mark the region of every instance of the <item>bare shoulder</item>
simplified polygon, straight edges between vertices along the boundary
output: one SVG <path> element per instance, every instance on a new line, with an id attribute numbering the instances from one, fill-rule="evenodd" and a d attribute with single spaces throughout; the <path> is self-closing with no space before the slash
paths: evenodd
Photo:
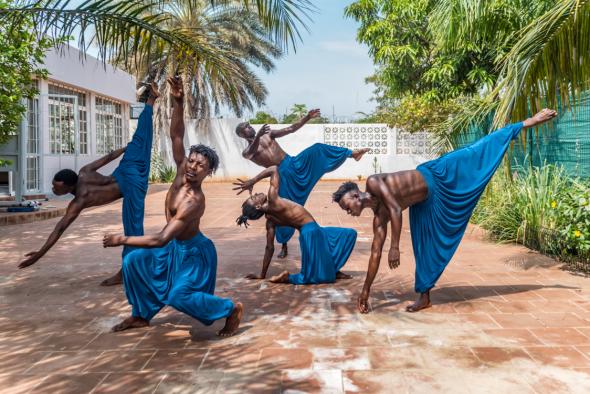
<path id="1" fill-rule="evenodd" d="M 381 189 L 380 186 L 382 185 L 383 181 L 383 175 L 381 174 L 376 174 L 368 177 L 366 181 L 366 191 L 372 194 L 379 194 Z"/>

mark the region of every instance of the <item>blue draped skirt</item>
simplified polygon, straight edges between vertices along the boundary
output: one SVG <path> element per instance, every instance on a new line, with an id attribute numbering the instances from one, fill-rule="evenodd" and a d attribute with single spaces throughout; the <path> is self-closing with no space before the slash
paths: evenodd
<path id="1" fill-rule="evenodd" d="M 327 227 L 321 227 L 314 221 L 303 226 L 300 230 L 299 240 L 301 253 L 301 271 L 299 274 L 289 275 L 289 282 L 293 284 L 309 284 L 332 283 L 336 281 L 336 274 L 346 263 L 354 247 L 357 236 L 357 231 L 349 228 Z"/>
<path id="2" fill-rule="evenodd" d="M 144 227 L 143 229 L 145 200 L 148 188 L 148 183 L 150 168 L 151 154 L 153 135 L 153 126 L 152 122 L 153 110 L 152 106 L 146 104 L 138 120 L 137 128 L 132 138 L 132 140 L 127 146 L 124 154 L 117 168 L 112 175 L 116 180 L 123 197 L 122 215 L 122 219 L 124 230 L 124 234 L 128 236 L 140 236 L 144 235 Z M 122 254 L 124 258 L 134 247 L 124 246 Z"/>
<path id="3" fill-rule="evenodd" d="M 463 236 L 473 211 L 480 197 L 502 160 L 512 140 L 518 136 L 523 126 L 522 122 L 509 125 L 484 137 L 471 145 L 449 153 L 435 160 L 421 164 L 417 168 L 424 178 L 428 187 L 428 196 L 426 200 L 410 207 L 410 223 L 413 248 L 416 264 L 415 292 L 424 293 L 433 287 L 454 254 Z"/>
<path id="4" fill-rule="evenodd" d="M 350 149 L 318 143 L 316 143 L 303 151 L 294 157 L 287 155 L 281 162 L 278 169 L 280 177 L 279 196 L 290 200 L 304 206 L 309 195 L 316 184 L 325 173 L 333 171 L 339 167 L 347 158 L 351 157 L 352 153 Z M 282 243 L 287 243 L 294 234 L 295 229 L 291 227 L 277 226 L 275 230 L 277 242 Z"/>
<path id="5" fill-rule="evenodd" d="M 129 302 L 132 307 L 132 315 L 149 321 L 163 306 L 168 305 L 198 320 L 205 325 L 210 325 L 216 320 L 229 316 L 235 307 L 231 300 L 218 297 L 214 295 L 216 278 L 217 258 L 216 249 L 213 242 L 200 233 L 187 241 L 172 240 L 165 247 L 149 249 L 136 249 L 127 254 L 123 261 L 123 275 L 125 291 Z"/>

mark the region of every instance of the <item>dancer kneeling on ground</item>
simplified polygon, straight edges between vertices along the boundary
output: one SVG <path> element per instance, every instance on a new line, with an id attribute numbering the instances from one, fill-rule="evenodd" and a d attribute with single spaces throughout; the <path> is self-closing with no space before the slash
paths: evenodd
<path id="1" fill-rule="evenodd" d="M 357 149 L 353 151 L 346 148 L 317 143 L 307 148 L 295 156 L 288 155 L 278 143 L 277 139 L 294 133 L 312 119 L 320 116 L 320 109 L 314 109 L 297 122 L 285 128 L 278 130 L 270 130 L 270 126 L 264 125 L 257 133 L 249 123 L 240 123 L 235 130 L 238 136 L 247 140 L 248 145 L 242 153 L 243 157 L 263 167 L 277 166 L 280 177 L 280 183 L 279 196 L 295 202 L 304 206 L 310 193 L 316 184 L 324 174 L 336 170 L 349 158 L 359 161 L 369 149 Z M 288 253 L 287 243 L 295 232 L 295 228 L 283 226 L 276 226 L 275 231 L 277 241 L 283 245 L 277 258 L 285 258 Z"/>
<path id="2" fill-rule="evenodd" d="M 104 235 L 103 247 L 124 245 L 140 247 L 125 256 L 123 264 L 123 276 L 126 295 L 132 307 L 132 316 L 112 328 L 115 331 L 146 326 L 164 305 L 169 305 L 206 325 L 211 325 L 215 320 L 227 318 L 225 326 L 217 335 L 230 336 L 237 331 L 242 313 L 242 304 L 214 296 L 217 262 L 217 254 L 214 244 L 200 232 L 200 220 L 205 210 L 205 197 L 201 187 L 203 180 L 217 169 L 219 159 L 215 151 L 204 145 L 191 146 L 188 159 L 185 155 L 183 140 L 184 135 L 182 82 L 177 77 L 171 81 L 171 92 L 175 100 L 170 130 L 174 157 L 177 167 L 177 174 L 166 196 L 166 212 L 167 224 L 159 234 L 142 236 Z"/>
<path id="3" fill-rule="evenodd" d="M 400 261 L 399 243 L 402 224 L 402 211 L 410 206 L 410 226 L 414 256 L 416 261 L 415 290 L 420 296 L 416 302 L 405 309 L 412 313 L 431 306 L 430 292 L 454 254 L 461 240 L 479 198 L 501 162 L 512 140 L 517 137 L 522 129 L 533 127 L 548 121 L 556 116 L 556 111 L 544 109 L 533 117 L 521 122 L 509 125 L 488 135 L 471 145 L 454 151 L 439 158 L 419 165 L 416 170 L 374 175 L 366 179 L 366 192 L 361 192 L 354 182 L 344 183 L 333 195 L 333 200 L 350 215 L 359 216 L 364 208 L 370 208 L 374 211 L 373 228 L 374 235 L 367 274 L 363 289 L 358 301 L 358 308 L 363 314 L 369 311 L 368 301 L 370 289 L 379 267 L 382 250 L 387 233 L 387 223 L 391 221 L 392 234 L 388 260 L 391 269 L 399 267 Z"/>
<path id="4" fill-rule="evenodd" d="M 267 242 L 261 275 L 248 275 L 247 279 L 261 279 L 265 278 L 274 250 L 275 226 L 290 226 L 300 231 L 299 239 L 301 254 L 301 273 L 292 275 L 285 271 L 269 280 L 275 283 L 308 284 L 332 283 L 337 279 L 350 279 L 349 275 L 344 274 L 340 271 L 348 259 L 353 249 L 357 235 L 356 231 L 348 228 L 326 227 L 320 227 L 309 212 L 302 206 L 289 200 L 281 198 L 278 193 L 280 181 L 277 166 L 271 166 L 263 171 L 250 182 L 238 181 L 234 190 L 252 190 L 252 186 L 262 179 L 270 177 L 270 186 L 267 196 L 263 193 L 257 193 L 248 198 L 242 205 L 242 214 L 237 220 L 238 225 L 244 224 L 247 228 L 247 220 L 257 220 L 264 215 L 266 216 Z"/>

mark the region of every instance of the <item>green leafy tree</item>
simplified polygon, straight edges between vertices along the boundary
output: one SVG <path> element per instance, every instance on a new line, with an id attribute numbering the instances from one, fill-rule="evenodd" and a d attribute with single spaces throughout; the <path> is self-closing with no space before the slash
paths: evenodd
<path id="1" fill-rule="evenodd" d="M 425 130 L 438 130 L 437 125 L 449 118 L 459 106 L 467 106 L 471 97 L 477 97 L 479 93 L 491 90 L 499 76 L 497 59 L 509 51 L 514 41 L 514 33 L 525 26 L 533 19 L 547 10 L 552 2 L 539 0 L 527 2 L 516 0 L 465 1 L 447 0 L 358 0 L 346 8 L 345 14 L 360 23 L 357 39 L 369 46 L 369 53 L 377 66 L 377 72 L 366 80 L 376 85 L 375 95 L 379 106 L 375 114 L 382 120 L 410 131 Z"/>
<path id="2" fill-rule="evenodd" d="M 46 39 L 37 40 L 36 36 L 29 32 L 32 23 L 25 18 L 17 28 L 12 29 L 0 24 L 0 82 L 0 143 L 6 142 L 8 137 L 17 132 L 26 108 L 23 104 L 23 99 L 31 98 L 38 93 L 33 81 L 34 77 L 44 77 L 47 73 L 42 67 L 45 52 L 51 45 L 50 40 Z M 4 0 L 0 0 L 0 11 L 12 5 Z"/>
<path id="3" fill-rule="evenodd" d="M 490 131 L 507 122 L 522 119 L 544 107 L 559 107 L 570 108 L 590 86 L 590 0 L 562 0 L 551 3 L 544 13 L 529 19 L 523 28 L 513 31 L 510 37 L 511 47 L 497 60 L 498 76 L 492 89 L 480 99 L 465 107 L 456 115 L 441 125 L 439 145 L 442 149 L 452 148 L 454 137 L 472 124 L 486 124 L 485 119 L 494 114 L 493 120 L 489 126 Z M 474 0 L 469 0 L 462 11 L 465 20 L 476 19 L 481 12 L 481 4 Z M 491 31 L 498 27 L 491 23 L 485 26 Z M 473 28 L 469 25 L 465 25 L 468 32 Z"/>
<path id="4" fill-rule="evenodd" d="M 252 124 L 277 124 L 278 122 L 276 118 L 269 114 L 263 111 L 258 111 L 255 116 L 255 117 L 249 120 L 248 122 Z"/>

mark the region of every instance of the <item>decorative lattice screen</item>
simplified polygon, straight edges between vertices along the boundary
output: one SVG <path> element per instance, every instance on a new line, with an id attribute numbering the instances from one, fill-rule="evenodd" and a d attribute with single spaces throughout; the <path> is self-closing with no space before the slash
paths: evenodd
<path id="1" fill-rule="evenodd" d="M 391 129 L 384 125 L 368 125 L 350 124 L 348 125 L 325 125 L 323 129 L 324 131 L 324 143 L 331 145 L 349 148 L 350 149 L 369 148 L 371 154 L 384 155 L 390 154 L 391 150 L 389 137 Z"/>

